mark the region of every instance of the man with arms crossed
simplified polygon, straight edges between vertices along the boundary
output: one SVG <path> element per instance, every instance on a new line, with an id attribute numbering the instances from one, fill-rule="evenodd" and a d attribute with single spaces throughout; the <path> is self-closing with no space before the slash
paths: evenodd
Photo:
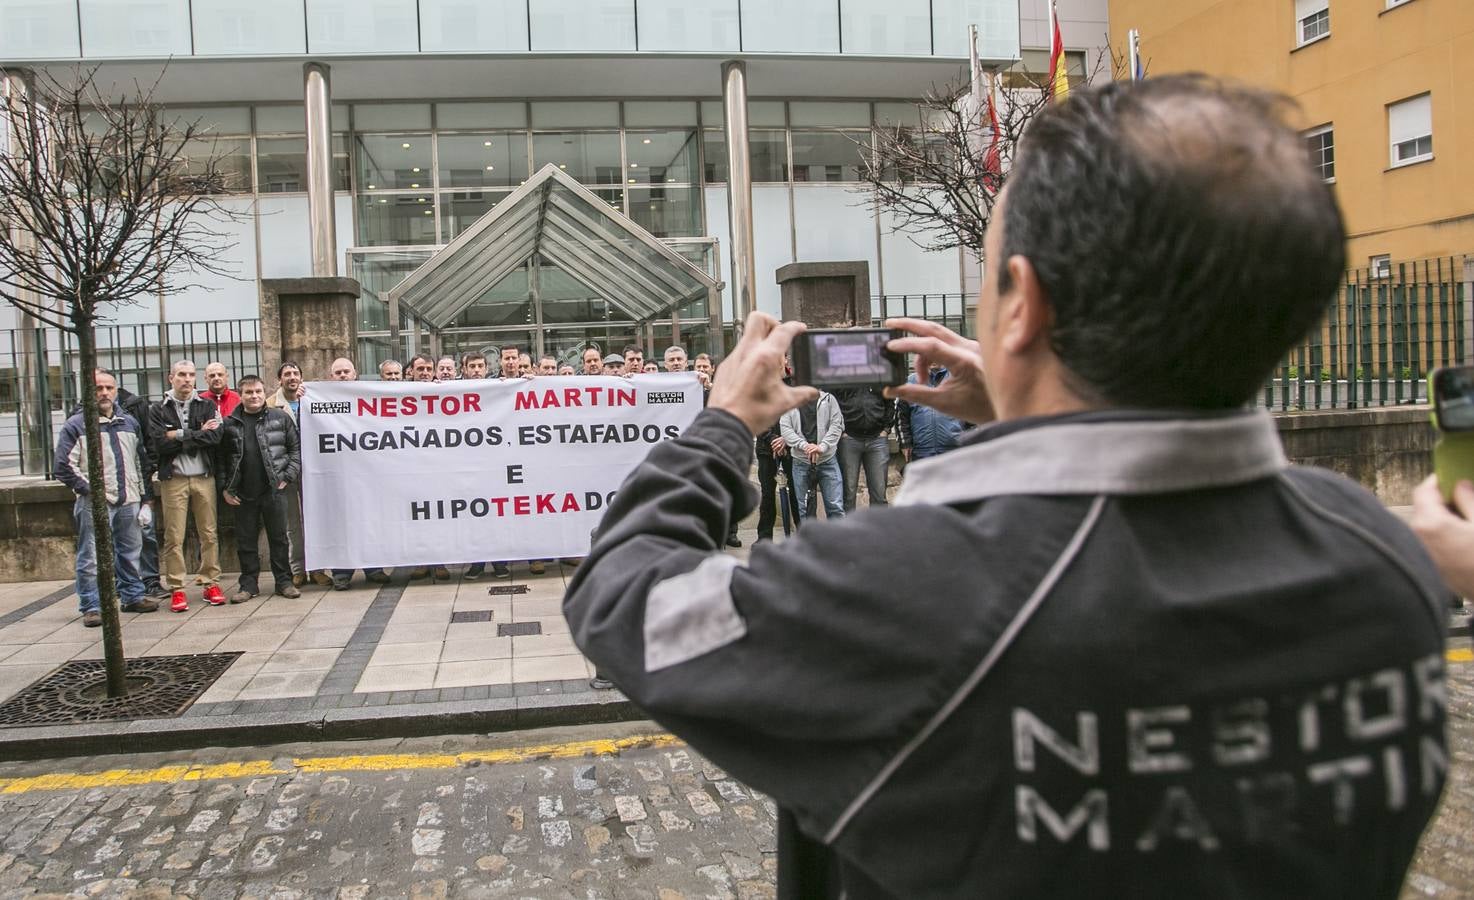
<path id="1" fill-rule="evenodd" d="M 190 360 L 175 361 L 170 370 L 171 390 L 150 409 L 149 429 L 157 463 L 166 532 L 162 552 L 163 575 L 171 592 L 171 610 L 178 613 L 189 610 L 184 585 L 185 567 L 183 548 L 187 523 L 192 513 L 200 546 L 200 581 L 205 585 L 204 599 L 212 605 L 223 605 L 227 601 L 220 587 L 216 519 L 215 453 L 220 441 L 222 420 L 214 402 L 196 393 L 196 368 Z"/>
<path id="2" fill-rule="evenodd" d="M 1247 897 L 1394 898 L 1445 781 L 1444 587 L 1418 541 L 1363 488 L 1325 470 L 1289 466 L 1269 415 L 1245 409 L 1280 358 L 1319 320 L 1345 269 L 1344 227 L 1331 190 L 1311 168 L 1279 98 L 1189 75 L 1081 89 L 1033 118 L 988 226 L 976 342 L 921 320 L 890 321 L 913 334 L 889 346 L 949 369 L 949 379 L 887 392 L 983 426 L 947 455 L 912 465 L 892 506 L 804 526 L 791 541 L 760 544 L 745 562 L 720 550 L 729 514 L 751 509 L 752 437 L 815 392 L 780 382 L 782 355 L 804 326 L 755 313 L 715 382 L 709 406 L 680 438 L 657 445 L 618 491 L 564 601 L 575 643 L 631 700 L 720 766 L 779 803 L 779 896 L 808 898 Z"/>

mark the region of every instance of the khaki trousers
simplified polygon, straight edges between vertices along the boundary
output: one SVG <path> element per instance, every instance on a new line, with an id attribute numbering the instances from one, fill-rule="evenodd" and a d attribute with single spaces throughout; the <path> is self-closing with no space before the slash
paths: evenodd
<path id="1" fill-rule="evenodd" d="M 185 573 L 183 549 L 189 514 L 193 513 L 200 546 L 201 561 L 199 581 L 207 586 L 217 584 L 220 574 L 216 522 L 216 484 L 211 476 L 175 476 L 159 482 L 164 518 L 164 539 L 161 557 L 164 580 L 171 591 L 183 589 Z"/>

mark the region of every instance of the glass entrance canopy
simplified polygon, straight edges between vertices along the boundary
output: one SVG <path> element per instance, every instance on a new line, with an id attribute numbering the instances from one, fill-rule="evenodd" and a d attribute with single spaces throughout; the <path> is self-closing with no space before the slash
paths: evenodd
<path id="1" fill-rule="evenodd" d="M 398 322 L 401 311 L 437 332 L 453 322 L 459 315 L 507 279 L 518 275 L 528 261 L 539 257 L 566 273 L 638 323 L 674 316 L 682 305 L 706 297 L 708 309 L 719 310 L 720 283 L 550 163 L 387 293 L 390 322 Z"/>

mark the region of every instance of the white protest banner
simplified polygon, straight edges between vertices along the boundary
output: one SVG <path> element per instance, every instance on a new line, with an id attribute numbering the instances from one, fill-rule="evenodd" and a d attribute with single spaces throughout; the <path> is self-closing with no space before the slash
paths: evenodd
<path id="1" fill-rule="evenodd" d="M 581 556 L 589 550 L 590 536 L 622 481 L 657 443 L 678 437 L 702 409 L 702 391 L 694 374 L 660 373 L 632 377 L 581 376 L 443 382 L 311 382 L 300 406 L 306 559 L 309 569 L 468 563 Z"/>

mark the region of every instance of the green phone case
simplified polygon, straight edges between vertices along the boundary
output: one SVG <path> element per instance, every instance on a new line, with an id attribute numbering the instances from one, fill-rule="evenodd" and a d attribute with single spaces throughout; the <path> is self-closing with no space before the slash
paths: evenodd
<path id="1" fill-rule="evenodd" d="M 1474 482 L 1474 433 L 1463 432 L 1459 433 L 1442 433 L 1433 448 L 1433 463 L 1439 486 L 1445 501 L 1451 501 L 1454 488 L 1458 481 L 1466 479 Z"/>
<path id="2" fill-rule="evenodd" d="M 1434 427 L 1440 432 L 1433 449 L 1433 463 L 1441 493 L 1446 502 L 1451 502 L 1454 488 L 1460 480 L 1474 481 L 1474 431 L 1445 432 L 1439 423 L 1436 402 L 1430 415 Z M 1431 391 L 1441 369 L 1435 369 L 1427 375 L 1427 383 Z"/>

